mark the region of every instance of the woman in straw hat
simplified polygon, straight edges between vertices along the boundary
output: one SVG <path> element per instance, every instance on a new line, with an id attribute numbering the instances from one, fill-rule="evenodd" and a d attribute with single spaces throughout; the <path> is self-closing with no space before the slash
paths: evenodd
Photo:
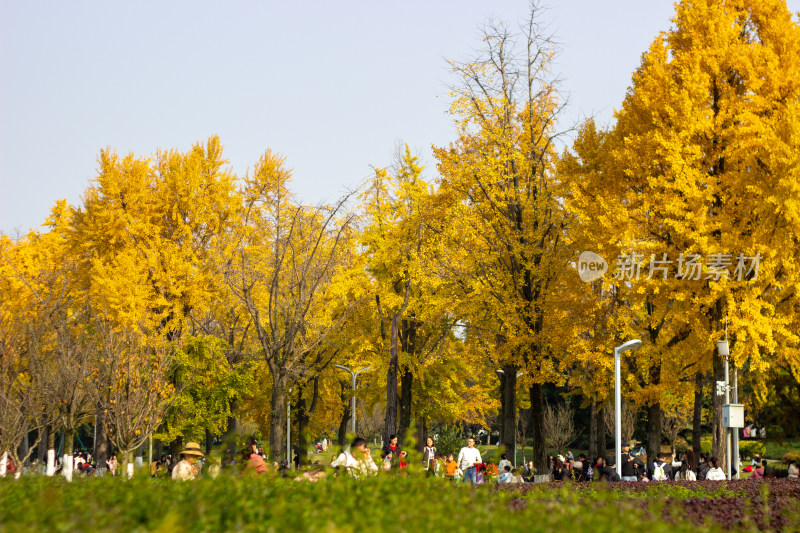
<path id="1" fill-rule="evenodd" d="M 181 452 L 182 460 L 176 464 L 172 471 L 172 479 L 180 481 L 196 479 L 200 472 L 200 466 L 198 463 L 199 458 L 204 456 L 199 444 L 194 442 L 188 442 L 185 449 Z"/>

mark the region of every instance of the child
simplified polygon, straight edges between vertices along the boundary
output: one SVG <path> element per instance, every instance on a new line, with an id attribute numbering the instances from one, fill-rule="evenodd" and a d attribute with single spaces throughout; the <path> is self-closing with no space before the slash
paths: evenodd
<path id="1" fill-rule="evenodd" d="M 499 484 L 502 483 L 510 483 L 511 477 L 512 476 L 511 471 L 511 467 L 507 465 L 506 465 L 503 472 L 498 478 L 496 482 Z"/>
<path id="2" fill-rule="evenodd" d="M 406 459 L 407 453 L 406 451 L 401 451 L 399 454 L 400 461 L 399 466 L 400 469 L 406 468 L 408 465 L 405 459 Z"/>
<path id="3" fill-rule="evenodd" d="M 390 471 L 391 469 L 392 452 L 388 452 L 384 457 L 383 462 L 383 469 L 386 471 Z"/>
<path id="4" fill-rule="evenodd" d="M 447 456 L 447 460 L 445 464 L 445 477 L 453 481 L 456 478 L 458 470 L 458 463 L 454 460 L 454 456 L 451 452 Z"/>

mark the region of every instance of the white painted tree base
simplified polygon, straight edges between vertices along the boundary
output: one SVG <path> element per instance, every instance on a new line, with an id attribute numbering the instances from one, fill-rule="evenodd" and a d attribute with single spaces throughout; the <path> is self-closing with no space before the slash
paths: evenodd
<path id="1" fill-rule="evenodd" d="M 55 449 L 48 449 L 47 454 L 47 459 L 46 476 L 53 476 L 55 473 Z"/>
<path id="2" fill-rule="evenodd" d="M 62 460 L 62 472 L 65 479 L 69 482 L 71 482 L 73 477 L 73 457 L 65 454 Z"/>

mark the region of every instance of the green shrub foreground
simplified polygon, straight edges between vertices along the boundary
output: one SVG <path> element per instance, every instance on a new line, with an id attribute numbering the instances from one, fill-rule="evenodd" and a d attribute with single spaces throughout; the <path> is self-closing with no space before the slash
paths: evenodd
<path id="1" fill-rule="evenodd" d="M 723 485 L 654 484 L 645 487 L 632 484 L 579 486 L 558 484 L 469 488 L 438 479 L 382 477 L 359 481 L 346 478 L 328 479 L 318 483 L 298 482 L 286 479 L 223 477 L 178 483 L 165 479 L 78 478 L 73 482 L 39 476 L 0 480 L 0 532 L 13 531 L 160 531 L 167 532 L 212 531 L 300 531 L 365 532 L 410 531 L 415 533 L 501 531 L 631 531 L 668 532 L 735 529 L 774 529 L 792 531 L 800 528 L 800 517 L 784 510 L 779 517 L 770 515 L 769 505 L 763 503 L 767 485 L 753 485 L 751 497 Z M 717 516 L 728 517 L 725 506 L 732 505 L 745 518 L 736 525 L 706 514 L 704 509 L 717 509 Z M 688 518 L 684 511 L 696 507 L 702 522 Z M 783 507 L 794 508 L 798 500 L 792 495 Z"/>

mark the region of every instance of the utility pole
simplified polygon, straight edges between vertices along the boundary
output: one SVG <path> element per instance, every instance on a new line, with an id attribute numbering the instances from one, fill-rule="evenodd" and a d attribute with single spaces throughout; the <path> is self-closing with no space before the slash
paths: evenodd
<path id="1" fill-rule="evenodd" d="M 352 433 L 356 434 L 357 429 L 356 420 L 356 392 L 357 376 L 361 373 L 370 370 L 372 367 L 364 367 L 355 371 L 354 371 L 347 367 L 342 365 L 336 364 L 335 367 L 346 371 L 352 376 L 352 390 L 351 411 L 352 429 Z"/>

